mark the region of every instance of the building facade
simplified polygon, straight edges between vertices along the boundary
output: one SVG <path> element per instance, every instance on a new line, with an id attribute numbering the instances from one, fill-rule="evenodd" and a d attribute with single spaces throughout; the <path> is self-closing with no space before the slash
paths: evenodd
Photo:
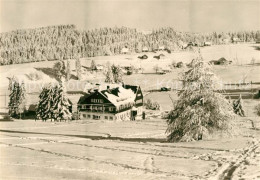
<path id="1" fill-rule="evenodd" d="M 131 120 L 136 114 L 138 115 L 142 113 L 143 99 L 143 95 L 140 86 L 123 85 L 115 88 L 110 88 L 109 86 L 104 90 L 97 89 L 92 92 L 82 96 L 78 102 L 78 111 L 81 119 L 112 120 Z"/>

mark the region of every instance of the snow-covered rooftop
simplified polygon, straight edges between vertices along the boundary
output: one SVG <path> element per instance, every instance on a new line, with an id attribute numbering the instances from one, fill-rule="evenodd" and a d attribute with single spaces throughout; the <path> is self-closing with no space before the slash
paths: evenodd
<path id="1" fill-rule="evenodd" d="M 107 99 L 117 107 L 119 107 L 121 105 L 129 103 L 134 103 L 135 98 L 136 96 L 133 90 L 131 89 L 125 89 L 124 87 L 120 86 L 119 87 L 112 89 L 110 89 L 102 91 L 100 92 L 103 93 L 107 98 Z"/>

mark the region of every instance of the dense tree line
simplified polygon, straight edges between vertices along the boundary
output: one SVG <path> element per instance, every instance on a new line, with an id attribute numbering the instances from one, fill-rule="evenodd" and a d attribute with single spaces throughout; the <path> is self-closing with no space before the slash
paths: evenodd
<path id="1" fill-rule="evenodd" d="M 149 51 L 153 51 L 157 49 L 161 46 L 171 50 L 177 50 L 182 49 L 184 45 L 190 42 L 201 46 L 204 42 L 209 41 L 213 44 L 219 44 L 226 43 L 226 40 L 232 41 L 251 42 L 256 41 L 260 33 L 259 31 L 248 31 L 221 33 L 214 32 L 212 33 L 196 33 L 180 32 L 176 31 L 172 28 L 162 28 L 154 30 L 150 33 L 146 33 L 140 32 L 135 29 L 123 27 L 117 28 L 104 28 L 85 31 L 78 31 L 74 25 L 59 25 L 33 29 L 17 30 L 0 34 L 0 64 L 3 65 L 16 64 L 42 61 L 46 60 L 69 59 L 79 57 L 90 57 L 106 55 L 120 54 L 123 47 L 127 47 L 130 52 L 140 52 L 145 46 Z"/>

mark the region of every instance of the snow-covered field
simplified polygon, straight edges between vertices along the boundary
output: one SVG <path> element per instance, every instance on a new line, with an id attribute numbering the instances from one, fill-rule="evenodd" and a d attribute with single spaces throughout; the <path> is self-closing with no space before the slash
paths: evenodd
<path id="1" fill-rule="evenodd" d="M 217 135 L 195 142 L 167 143 L 165 131 L 167 127 L 165 120 L 160 118 L 160 112 L 147 113 L 146 120 L 128 121 L 123 122 L 86 120 L 54 123 L 29 120 L 15 120 L 11 122 L 0 121 L 0 179 L 113 179 L 141 179 L 200 179 L 226 179 L 260 179 L 260 118 L 255 115 L 253 111 L 254 106 L 260 102 L 259 100 L 244 100 L 246 117 L 237 117 L 234 121 L 234 136 L 223 136 Z M 256 63 L 260 61 L 260 52 L 254 49 L 255 44 L 238 44 L 206 47 L 201 49 L 202 55 L 206 61 L 223 57 L 233 61 L 234 65 L 224 66 L 214 66 L 213 70 L 219 78 L 226 82 L 238 83 L 245 77 L 247 82 L 252 81 L 260 81 L 260 66 L 247 65 L 254 57 Z M 169 65 L 173 60 L 177 61 L 190 62 L 195 54 L 191 52 L 175 52 L 166 55 L 165 59 L 160 60 L 152 59 L 155 53 L 146 53 L 115 56 L 98 57 L 82 59 L 82 66 L 89 66 L 92 58 L 99 64 L 104 64 L 108 61 L 122 65 L 139 65 L 149 71 L 154 65 L 159 64 L 163 66 Z M 29 83 L 33 83 L 26 78 L 27 73 L 34 72 L 42 74 L 41 83 L 55 82 L 57 80 L 38 69 L 45 68 L 52 68 L 55 61 L 5 66 L 0 66 L 0 95 L 7 93 L 8 77 L 15 75 Z M 178 80 L 178 73 L 184 69 L 174 69 L 174 71 L 165 75 L 151 74 L 135 74 L 123 77 L 126 83 L 140 85 L 142 90 L 146 90 L 170 85 Z M 146 95 L 145 99 L 149 98 L 159 103 L 163 111 L 172 109 L 172 102 L 178 98 L 176 92 L 155 92 Z M 103 81 L 102 73 L 85 74 L 86 80 Z M 136 57 L 143 54 L 147 54 L 151 58 L 141 61 Z M 8 103 L 4 96 L 0 96 L 1 108 Z M 75 103 L 79 97 L 74 96 Z M 71 63 L 73 69 L 74 63 Z"/>
<path id="2" fill-rule="evenodd" d="M 145 120 L 119 122 L 84 120 L 79 121 L 55 123 L 27 120 L 28 121 L 16 120 L 12 122 L 0 122 L 0 179 L 119 179 L 189 179 L 231 179 L 260 179 L 260 127 L 259 120 L 254 117 L 236 118 L 236 128 L 240 128 L 233 137 L 220 138 L 216 136 L 197 142 L 169 143 L 165 141 L 166 136 L 165 132 L 166 126 L 165 120 L 155 117 L 149 117 Z M 252 129 L 252 124 L 251 119 L 255 123 L 256 129 Z"/>

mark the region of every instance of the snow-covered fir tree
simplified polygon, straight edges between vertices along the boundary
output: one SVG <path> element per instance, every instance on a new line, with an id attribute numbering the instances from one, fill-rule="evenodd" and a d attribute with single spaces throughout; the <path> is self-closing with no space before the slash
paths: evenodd
<path id="1" fill-rule="evenodd" d="M 97 69 L 96 64 L 97 63 L 93 60 L 92 59 L 90 69 L 93 71 Z"/>
<path id="2" fill-rule="evenodd" d="M 55 96 L 53 98 L 53 116 L 52 116 L 54 120 L 59 120 L 57 121 L 66 120 L 70 120 L 72 118 L 72 114 L 69 109 L 71 105 L 68 98 L 67 97 L 64 91 L 63 85 L 61 83 L 59 86 L 55 86 L 54 88 L 54 92 Z"/>
<path id="3" fill-rule="evenodd" d="M 114 81 L 114 79 L 111 67 L 112 66 L 108 65 L 106 70 L 105 77 L 105 82 L 108 83 L 113 83 Z"/>
<path id="4" fill-rule="evenodd" d="M 119 83 L 123 82 L 123 72 L 120 66 L 117 66 L 113 64 L 111 67 L 112 72 L 114 81 L 115 83 Z"/>
<path id="5" fill-rule="evenodd" d="M 24 113 L 26 104 L 26 94 L 25 85 L 23 81 L 20 85 L 19 83 L 19 93 L 18 98 L 19 96 L 18 101 L 18 110 L 20 117 L 21 120 L 21 114 Z"/>
<path id="6" fill-rule="evenodd" d="M 9 102 L 8 106 L 9 110 L 9 114 L 13 117 L 18 117 L 18 114 L 21 119 L 21 113 L 23 113 L 25 109 L 25 105 L 26 95 L 25 86 L 23 82 L 22 81 L 21 85 L 15 77 L 11 77 L 10 80 L 8 89 L 10 90 L 9 98 Z"/>
<path id="7" fill-rule="evenodd" d="M 76 58 L 75 64 L 77 76 L 79 81 L 80 80 L 82 79 L 81 63 L 79 58 Z"/>
<path id="8" fill-rule="evenodd" d="M 166 131 L 168 134 L 168 141 L 188 141 L 197 140 L 207 135 L 211 134 L 216 131 L 229 131 L 231 128 L 230 121 L 233 116 L 232 108 L 229 102 L 220 93 L 214 92 L 216 81 L 215 75 L 211 72 L 210 68 L 206 62 L 204 62 L 202 56 L 199 54 L 197 58 L 193 61 L 193 65 L 191 69 L 186 72 L 182 74 L 183 87 L 178 99 L 173 109 L 169 114 L 167 122 L 168 123 L 168 127 Z"/>
<path id="9" fill-rule="evenodd" d="M 71 61 L 67 60 L 66 74 L 66 81 L 69 81 L 71 77 L 71 69 L 70 62 Z"/>
<path id="10" fill-rule="evenodd" d="M 53 115 L 53 98 L 55 95 L 53 89 L 53 88 L 50 84 L 48 87 L 44 87 L 41 92 L 39 96 L 39 101 L 37 105 L 36 114 L 37 119 L 43 119 L 41 120 L 46 121 L 48 119 L 52 119 Z"/>
<path id="11" fill-rule="evenodd" d="M 240 95 L 238 99 L 233 101 L 233 107 L 234 113 L 240 116 L 245 116 L 245 113 L 243 108 L 244 106 L 243 107 L 243 102 L 241 94 Z"/>
<path id="12" fill-rule="evenodd" d="M 66 69 L 65 62 L 63 60 L 59 60 L 61 61 L 56 62 L 53 67 L 54 70 L 57 78 L 60 82 L 61 78 L 67 77 L 66 76 Z"/>
<path id="13" fill-rule="evenodd" d="M 54 86 L 49 85 L 48 87 L 44 87 L 39 97 L 40 99 L 38 103 L 37 108 L 36 114 L 38 119 L 43 119 L 41 120 L 45 121 L 49 119 L 56 121 L 61 120 L 67 120 L 71 119 L 72 115 L 69 109 L 71 105 L 64 91 L 64 89 L 62 83 L 60 83 L 60 84 L 53 87 Z"/>
<path id="14" fill-rule="evenodd" d="M 12 78 L 11 80 L 10 78 L 9 88 L 10 92 L 9 97 L 9 102 L 8 106 L 9 110 L 9 114 L 13 117 L 16 117 L 18 113 L 18 100 L 19 86 L 18 81 L 17 83 L 16 79 Z"/>

